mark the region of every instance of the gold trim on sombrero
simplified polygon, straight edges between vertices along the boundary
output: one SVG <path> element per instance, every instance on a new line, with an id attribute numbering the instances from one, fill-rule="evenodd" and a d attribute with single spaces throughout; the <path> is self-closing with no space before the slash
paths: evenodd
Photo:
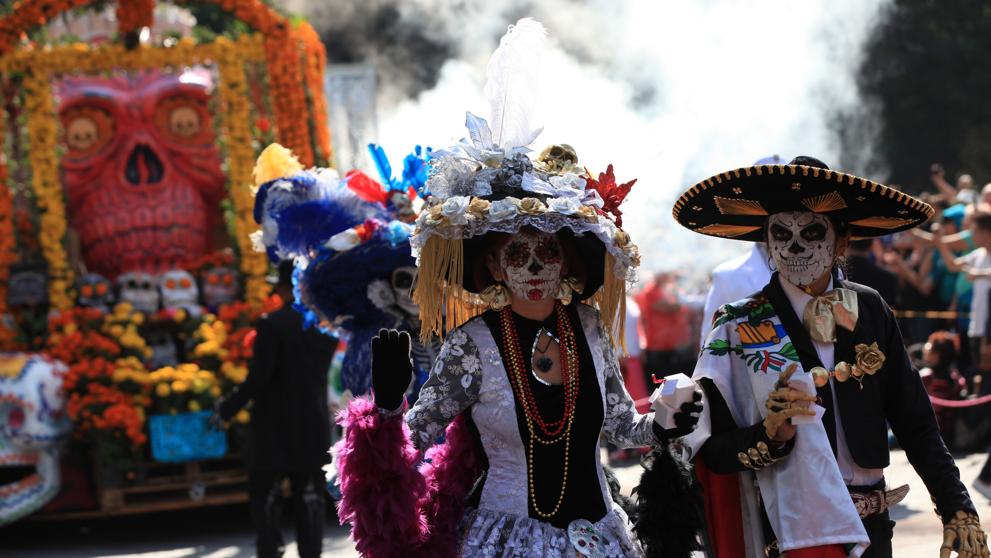
<path id="1" fill-rule="evenodd" d="M 719 196 L 714 196 L 714 201 L 721 214 L 730 215 L 740 215 L 765 216 L 769 214 L 758 201 L 742 199 L 736 199 Z"/>
<path id="2" fill-rule="evenodd" d="M 846 208 L 847 205 L 843 198 L 837 192 L 833 191 L 822 195 L 805 198 L 800 202 L 811 211 L 815 213 L 824 213 Z"/>
<path id="3" fill-rule="evenodd" d="M 848 224 L 863 227 L 885 229 L 893 229 L 919 222 L 918 220 L 878 216 L 876 217 L 870 217 L 853 221 Z"/>
<path id="4" fill-rule="evenodd" d="M 753 232 L 761 228 L 760 226 L 735 225 L 715 223 L 696 229 L 700 233 L 732 238 Z"/>

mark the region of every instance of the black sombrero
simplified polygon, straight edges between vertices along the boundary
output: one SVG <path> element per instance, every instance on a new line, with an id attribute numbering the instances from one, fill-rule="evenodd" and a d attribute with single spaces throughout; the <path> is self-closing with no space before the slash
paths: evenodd
<path id="1" fill-rule="evenodd" d="M 789 211 L 808 211 L 829 216 L 845 223 L 854 238 L 868 238 L 886 235 L 918 226 L 928 220 L 935 211 L 930 205 L 900 191 L 872 181 L 849 174 L 831 170 L 820 161 L 811 157 L 798 157 L 786 165 L 757 165 L 721 173 L 698 183 L 680 196 L 673 207 L 673 216 L 679 224 L 693 231 L 706 235 L 748 241 L 763 241 L 763 228 L 769 215 Z"/>

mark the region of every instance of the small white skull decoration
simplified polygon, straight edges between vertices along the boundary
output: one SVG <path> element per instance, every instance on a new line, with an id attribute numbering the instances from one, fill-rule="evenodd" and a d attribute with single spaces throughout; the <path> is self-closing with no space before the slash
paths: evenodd
<path id="1" fill-rule="evenodd" d="M 159 281 L 163 308 L 170 310 L 182 308 L 194 316 L 198 316 L 200 308 L 198 304 L 199 294 L 195 279 L 189 272 L 182 270 L 170 270 L 161 275 Z"/>
<path id="2" fill-rule="evenodd" d="M 159 307 L 160 298 L 157 281 L 153 275 L 143 272 L 127 272 L 117 277 L 118 295 L 118 301 L 130 303 L 136 311 L 152 314 L 157 311 Z"/>
<path id="3" fill-rule="evenodd" d="M 13 522 L 39 509 L 56 496 L 60 487 L 59 446 L 69 433 L 71 426 L 63 411 L 64 401 L 61 392 L 62 376 L 68 369 L 61 363 L 41 356 L 16 353 L 0 354 L 0 525 Z"/>
<path id="4" fill-rule="evenodd" d="M 216 309 L 218 306 L 232 302 L 236 299 L 238 291 L 238 283 L 236 274 L 231 268 L 218 266 L 206 270 L 203 274 L 203 280 L 202 291 L 204 304 L 211 309 Z"/>

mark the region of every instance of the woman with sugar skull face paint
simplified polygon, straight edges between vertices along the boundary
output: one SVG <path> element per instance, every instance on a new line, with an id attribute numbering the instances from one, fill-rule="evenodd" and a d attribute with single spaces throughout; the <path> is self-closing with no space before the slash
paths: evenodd
<path id="1" fill-rule="evenodd" d="M 840 277 L 835 268 L 851 237 L 878 237 L 917 226 L 934 213 L 926 203 L 868 180 L 831 170 L 815 158 L 801 156 L 787 165 L 760 165 L 720 174 L 694 186 L 677 201 L 673 216 L 684 226 L 701 234 L 752 241 L 766 240 L 775 273 L 766 287 L 743 300 L 723 307 L 717 314 L 693 377 L 704 389 L 706 405 L 699 428 L 685 439 L 701 481 L 705 484 L 712 555 L 723 556 L 742 548 L 746 558 L 787 554 L 788 558 L 820 556 L 892 557 L 892 523 L 887 510 L 906 495 L 908 486 L 893 488 L 885 484 L 884 469 L 888 464 L 888 424 L 929 489 L 945 528 L 939 556 L 988 557 L 987 543 L 974 507 L 940 435 L 928 397 L 906 353 L 891 310 L 876 291 Z"/>
<path id="2" fill-rule="evenodd" d="M 338 448 L 342 495 L 339 516 L 350 524 L 359 552 L 368 557 L 408 555 L 536 558 L 547 556 L 630 557 L 690 555 L 701 522 L 667 442 L 692 431 L 699 409 L 689 388 L 686 402 L 674 416 L 674 427 L 662 428 L 652 414 L 638 414 L 624 386 L 616 357 L 617 319 L 622 319 L 626 282 L 639 262 L 638 250 L 623 230 L 619 205 L 633 183 L 617 184 L 611 168 L 596 177 L 579 166 L 574 148 L 550 146 L 533 161 L 523 148 L 536 134 L 504 137 L 484 119 L 468 114 L 471 142 L 434 154 L 427 207 L 421 213 L 411 242 L 419 258 L 413 301 L 418 305 L 422 335 L 442 334 L 445 342 L 417 401 L 411 406 L 403 394 L 412 376 L 408 335 L 384 330 L 372 341 L 373 400 L 355 400 L 343 417 L 347 438 Z M 635 538 L 626 512 L 613 501 L 599 447 L 601 436 L 621 447 L 653 446 L 643 491 L 660 497 L 660 515 L 643 515 Z M 503 39 L 503 43 L 542 41 L 543 27 L 524 19 Z M 521 51 L 532 57 L 535 49 L 514 47 L 496 57 Z M 424 449 L 429 463 L 419 467 L 415 456 Z M 400 532 L 382 532 L 378 525 L 397 525 Z M 381 497 L 369 502 L 369 489 Z"/>

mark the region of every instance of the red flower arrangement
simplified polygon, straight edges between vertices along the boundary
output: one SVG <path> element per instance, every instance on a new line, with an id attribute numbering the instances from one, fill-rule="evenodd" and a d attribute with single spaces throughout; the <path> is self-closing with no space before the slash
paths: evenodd
<path id="1" fill-rule="evenodd" d="M 603 214 L 613 214 L 616 227 L 622 227 L 622 211 L 618 208 L 636 182 L 636 179 L 617 185 L 615 176 L 613 172 L 613 165 L 609 164 L 605 173 L 600 173 L 597 179 L 593 178 L 590 172 L 588 173 L 586 189 L 591 189 L 597 191 L 604 203 L 601 209 Z"/>

